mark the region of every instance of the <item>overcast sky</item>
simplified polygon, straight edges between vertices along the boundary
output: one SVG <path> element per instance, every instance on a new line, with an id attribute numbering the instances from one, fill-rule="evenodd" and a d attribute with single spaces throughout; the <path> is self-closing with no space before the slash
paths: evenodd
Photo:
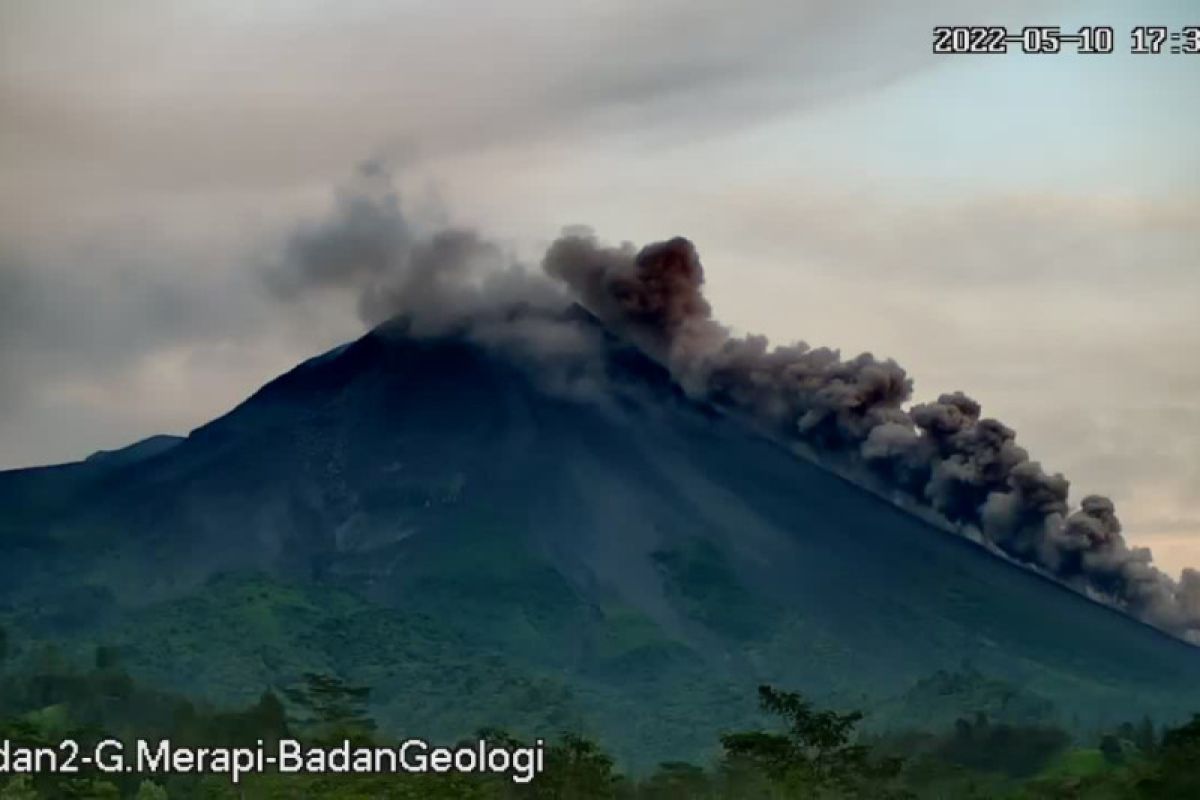
<path id="1" fill-rule="evenodd" d="M 157 432 L 184 433 L 227 409 L 294 362 L 361 332 L 351 301 L 331 294 L 283 305 L 261 280 L 296 226 L 322 219 L 358 162 L 380 157 L 394 164 L 405 211 L 419 225 L 471 225 L 531 262 L 564 225 L 585 223 L 610 242 L 688 235 L 702 252 L 716 314 L 740 331 L 894 357 L 915 376 L 918 400 L 961 388 L 1014 428 L 1035 458 L 1072 479 L 1074 498 L 1094 491 L 1114 497 L 1132 543 L 1149 545 L 1172 574 L 1200 558 L 1200 56 L 1130 56 L 1127 33 L 1133 24 L 1200 25 L 1194 2 L 1005 3 L 919 2 L 842 3 L 833 1 L 489 2 L 0 0 L 0 468 L 71 460 Z M 930 26 L 951 23 L 1113 25 L 1118 53 L 1104 56 L 932 56 Z"/>

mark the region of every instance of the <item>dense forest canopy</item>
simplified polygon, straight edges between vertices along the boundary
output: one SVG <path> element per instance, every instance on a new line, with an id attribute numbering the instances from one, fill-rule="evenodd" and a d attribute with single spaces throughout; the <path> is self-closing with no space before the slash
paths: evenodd
<path id="1" fill-rule="evenodd" d="M 0 800 L 51 798 L 306 798 L 587 798 L 619 800 L 683 800 L 687 798 L 1033 798 L 1193 798 L 1200 795 L 1200 714 L 1187 724 L 1164 730 L 1147 718 L 1077 736 L 1050 722 L 997 722 L 982 712 L 939 730 L 906 729 L 880 734 L 863 731 L 864 710 L 820 709 L 800 693 L 762 685 L 758 690 L 761 726 L 722 734 L 709 763 L 668 762 L 648 771 L 628 773 L 594 739 L 566 730 L 546 744 L 544 768 L 531 782 L 513 781 L 513 774 L 285 774 L 269 769 L 242 774 L 236 786 L 227 774 L 108 774 L 84 768 L 72 776 L 42 772 L 19 774 L 10 762 L 0 780 Z M 248 748 L 295 739 L 313 747 L 389 747 L 397 744 L 393 732 L 381 730 L 370 715 L 370 689 L 328 674 L 305 673 L 289 686 L 265 687 L 257 702 L 235 710 L 218 709 L 146 686 L 128 675 L 115 648 L 98 647 L 90 664 L 78 664 L 44 642 L 22 659 L 12 659 L 10 636 L 0 633 L 0 736 L 10 748 L 53 748 L 70 738 L 85 751 L 103 740 L 168 739 L 175 747 Z M 490 729 L 477 732 L 475 739 L 497 749 L 530 746 L 521 733 Z M 942 675 L 940 682 L 963 679 Z"/>

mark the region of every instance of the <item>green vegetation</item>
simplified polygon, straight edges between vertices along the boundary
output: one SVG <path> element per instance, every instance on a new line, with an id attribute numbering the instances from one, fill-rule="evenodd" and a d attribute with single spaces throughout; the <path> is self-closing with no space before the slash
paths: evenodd
<path id="1" fill-rule="evenodd" d="M 652 561 L 663 578 L 666 592 L 688 617 L 723 635 L 735 640 L 761 639 L 770 633 L 767 620 L 781 616 L 780 609 L 771 607 L 744 587 L 731 567 L 726 556 L 710 542 L 697 539 L 686 543 L 676 550 L 660 550 L 652 553 Z"/>
<path id="2" fill-rule="evenodd" d="M 561 580 L 479 542 L 464 563 L 485 556 L 501 567 L 489 573 L 472 569 L 459 580 L 451 555 L 439 556 L 434 568 L 445 581 L 418 581 L 411 602 L 401 610 L 367 600 L 348 590 L 281 580 L 255 573 L 227 574 L 213 578 L 190 594 L 135 610 L 109 624 L 64 636 L 20 617 L 11 623 L 23 640 L 14 658 L 27 666 L 43 643 L 82 663 L 100 644 L 119 654 L 122 665 L 138 680 L 225 708 L 252 703 L 263 687 L 283 687 L 310 673 L 338 675 L 355 684 L 371 687 L 371 714 L 385 730 L 416 730 L 444 742 L 480 729 L 500 726 L 546 738 L 568 729 L 601 741 L 623 763 L 646 769 L 665 757 L 703 758 L 715 747 L 716 721 L 737 727 L 753 719 L 753 703 L 746 696 L 755 679 L 739 685 L 712 669 L 645 614 L 616 600 L 598 607 L 583 603 Z"/>
<path id="3" fill-rule="evenodd" d="M 808 798 L 1121 798 L 1192 798 L 1200 796 L 1200 714 L 1187 724 L 1159 733 L 1149 718 L 1075 740 L 1054 724 L 994 721 L 982 713 L 939 731 L 863 732 L 861 712 L 820 709 L 802 695 L 762 685 L 758 692 L 762 726 L 722 734 L 707 764 L 673 762 L 630 775 L 598 743 L 573 731 L 557 734 L 545 748 L 545 771 L 528 784 L 515 783 L 508 774 L 248 774 L 235 786 L 226 774 L 107 774 L 84 769 L 70 776 L 43 773 L 0 775 L 0 800 L 71 798 L 158 800 L 175 798 L 475 798 L 479 800 L 718 800 Z M 293 737 L 308 744 L 396 746 L 394 735 L 371 717 L 370 688 L 328 673 L 306 672 L 291 685 L 267 690 L 238 710 L 223 710 L 145 686 L 127 673 L 116 648 L 98 647 L 85 669 L 51 646 L 27 644 L 21 663 L 0 662 L 0 739 L 25 747 L 53 747 L 66 738 L 78 740 L 84 753 L 104 739 L 169 739 L 178 747 L 247 747 Z M 492 727 L 473 737 L 495 745 L 524 746 L 521 738 Z M 962 681 L 963 677 L 935 676 L 934 681 Z"/>
<path id="4" fill-rule="evenodd" d="M 494 649 L 469 641 L 421 611 L 402 613 L 372 604 L 340 590 L 284 584 L 258 575 L 227 575 L 210 580 L 199 592 L 134 613 L 126 620 L 77 638 L 42 640 L 38 634 L 28 634 L 18 660 L 30 667 L 43 647 L 60 647 L 77 661 L 90 658 L 93 648 L 104 644 L 137 679 L 221 706 L 252 703 L 263 688 L 292 683 L 308 673 L 335 674 L 372 689 L 372 713 L 385 728 L 416 729 L 441 739 L 502 722 L 537 734 L 578 727 L 580 713 L 572 693 L 551 674 L 534 672 L 512 662 Z"/>
<path id="5" fill-rule="evenodd" d="M 333 587 L 286 583 L 257 573 L 218 576 L 190 594 L 143 608 L 98 629 L 57 636 L 16 624 L 0 635 L 0 673 L 80 676 L 65 665 L 95 662 L 96 668 L 210 708 L 248 708 L 268 689 L 298 721 L 306 704 L 295 692 L 321 689 L 304 683 L 316 676 L 336 676 L 341 685 L 371 690 L 354 707 L 383 731 L 420 734 L 439 742 L 453 742 L 478 730 L 499 728 L 549 740 L 568 730 L 599 744 L 623 770 L 646 776 L 662 761 L 706 764 L 721 752 L 720 734 L 751 729 L 760 722 L 752 693 L 756 682 L 802 686 L 808 696 L 837 709 L 863 709 L 865 716 L 854 728 L 894 755 L 966 771 L 1029 778 L 1047 770 L 1079 776 L 1088 758 L 1101 758 L 1101 729 L 1110 727 L 1118 748 L 1143 750 L 1155 732 L 1146 719 L 1123 726 L 1074 720 L 1043 696 L 981 672 L 969 663 L 930 674 L 899 695 L 881 697 L 810 682 L 794 683 L 772 666 L 802 659 L 836 661 L 816 629 L 797 629 L 811 643 L 807 651 L 775 648 L 770 642 L 748 641 L 746 652 L 770 674 L 761 677 L 748 660 L 715 665 L 699 658 L 646 615 L 621 602 L 586 607 L 554 581 L 529 581 L 530 567 L 509 561 L 503 570 L 528 583 L 527 595 L 505 605 L 507 617 L 469 614 L 454 603 L 476 609 L 465 579 L 458 594 L 431 586 L 402 612 Z M 715 550 L 693 547 L 655 557 L 681 596 L 699 596 L 700 584 L 728 574 Z M 18 707 L 46 725 L 64 713 L 49 702 L 26 701 Z M 521 630 L 538 643 L 530 658 L 487 639 L 519 638 Z M 690 767 L 656 778 L 663 786 L 695 782 Z M 1068 750 L 1054 763 L 1069 736 L 1089 747 Z M 737 595 L 731 591 L 716 607 L 736 607 Z M 94 710 L 83 709 L 85 721 L 108 719 Z M 858 662 L 844 664 L 849 687 Z M 15 707 L 7 695 L 0 699 L 0 713 Z M 574 642 L 574 653 L 554 646 L 561 641 Z M 129 730 L 141 730 L 147 721 L 137 719 Z M 535 612 L 558 605 L 554 615 Z"/>

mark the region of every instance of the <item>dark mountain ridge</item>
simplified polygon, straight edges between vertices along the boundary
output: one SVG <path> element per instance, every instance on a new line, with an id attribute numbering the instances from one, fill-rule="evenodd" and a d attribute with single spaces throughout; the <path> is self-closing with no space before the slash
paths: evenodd
<path id="1" fill-rule="evenodd" d="M 218 698 L 245 698 L 315 662 L 373 684 L 384 721 L 454 735 L 480 724 L 555 726 L 570 718 L 598 732 L 628 759 L 690 756 L 713 741 L 711 728 L 752 715 L 750 687 L 766 680 L 844 705 L 898 697 L 919 681 L 964 662 L 1089 722 L 1153 714 L 1165 720 L 1200 707 L 1200 651 L 920 520 L 711 409 L 687 401 L 659 365 L 596 329 L 608 388 L 587 395 L 549 390 L 536 363 L 458 335 L 416 340 L 395 322 L 293 369 L 182 441 L 137 457 L 0 473 L 0 600 L 11 623 L 31 632 L 119 642 L 133 666 L 158 680 Z M 537 689 L 526 703 L 466 713 L 482 684 L 470 669 L 475 662 Z M 414 718 L 411 673 L 402 682 L 396 664 L 444 678 L 458 694 L 427 701 Z M 213 615 L 229 630 L 247 628 L 207 661 L 187 652 L 213 639 Z M 387 659 L 367 656 L 374 636 Z M 596 325 L 578 314 L 571 325 Z"/>

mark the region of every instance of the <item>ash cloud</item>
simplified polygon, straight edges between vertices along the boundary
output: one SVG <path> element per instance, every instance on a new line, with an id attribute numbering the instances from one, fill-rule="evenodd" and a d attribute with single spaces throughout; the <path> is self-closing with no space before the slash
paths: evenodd
<path id="1" fill-rule="evenodd" d="M 771 348 L 762 336 L 735 337 L 715 318 L 703 294 L 704 272 L 693 243 L 680 237 L 641 248 L 601 246 L 591 234 L 575 231 L 560 237 L 547 251 L 543 264 L 546 274 L 561 281 L 615 333 L 633 341 L 666 366 L 689 395 L 746 416 L 819 458 L 906 502 L 931 509 L 951 525 L 1014 560 L 1037 569 L 1183 639 L 1200 645 L 1200 572 L 1188 569 L 1177 582 L 1155 567 L 1149 549 L 1128 547 L 1111 500 L 1087 495 L 1073 511 L 1068 499 L 1069 481 L 1061 474 L 1049 473 L 1016 442 L 1016 432 L 997 420 L 983 417 L 980 404 L 961 392 L 940 395 L 935 401 L 910 405 L 912 382 L 900 365 L 865 353 L 848 360 L 829 348 L 812 348 L 803 342 Z"/>
<path id="2" fill-rule="evenodd" d="M 586 228 L 563 234 L 544 254 L 541 274 L 523 268 L 494 243 L 468 227 L 425 230 L 405 215 L 387 164 L 374 159 L 363 163 L 337 194 L 328 218 L 298 226 L 286 240 L 280 260 L 264 277 L 276 298 L 286 302 L 323 291 L 348 291 L 356 298 L 359 317 L 370 327 L 403 317 L 412 336 L 437 336 L 456 333 L 515 357 L 546 387 L 571 396 L 596 397 L 611 389 L 605 374 L 601 334 L 572 322 L 564 313 L 574 297 L 612 333 L 636 345 L 665 366 L 688 395 L 749 418 L 813 457 L 922 513 L 928 513 L 996 551 L 1184 639 L 1200 644 L 1200 571 L 1186 570 L 1177 582 L 1155 567 L 1149 550 L 1127 545 L 1112 501 L 1100 496 L 1085 496 L 1076 509 L 1069 502 L 1069 480 L 1046 470 L 1018 442 L 1014 429 L 983 415 L 980 403 L 961 392 L 943 394 L 931 402 L 912 403 L 912 380 L 897 362 L 864 353 L 846 360 L 837 350 L 799 342 L 773 348 L 763 336 L 735 337 L 715 316 L 704 294 L 704 270 L 695 246 L 682 236 L 638 248 L 601 246 Z"/>
<path id="3" fill-rule="evenodd" d="M 338 191 L 329 217 L 297 226 L 284 243 L 280 260 L 264 273 L 265 284 L 278 300 L 288 303 L 321 291 L 347 291 L 355 296 L 359 318 L 370 328 L 401 318 L 409 335 L 426 338 L 456 333 L 509 355 L 524 366 L 536 366 L 534 373 L 546 388 L 577 397 L 593 396 L 603 385 L 600 333 L 572 324 L 564 315 L 572 301 L 558 284 L 514 261 L 499 245 L 466 227 L 425 230 L 405 216 L 390 167 L 379 159 L 362 162 L 349 182 Z"/>

